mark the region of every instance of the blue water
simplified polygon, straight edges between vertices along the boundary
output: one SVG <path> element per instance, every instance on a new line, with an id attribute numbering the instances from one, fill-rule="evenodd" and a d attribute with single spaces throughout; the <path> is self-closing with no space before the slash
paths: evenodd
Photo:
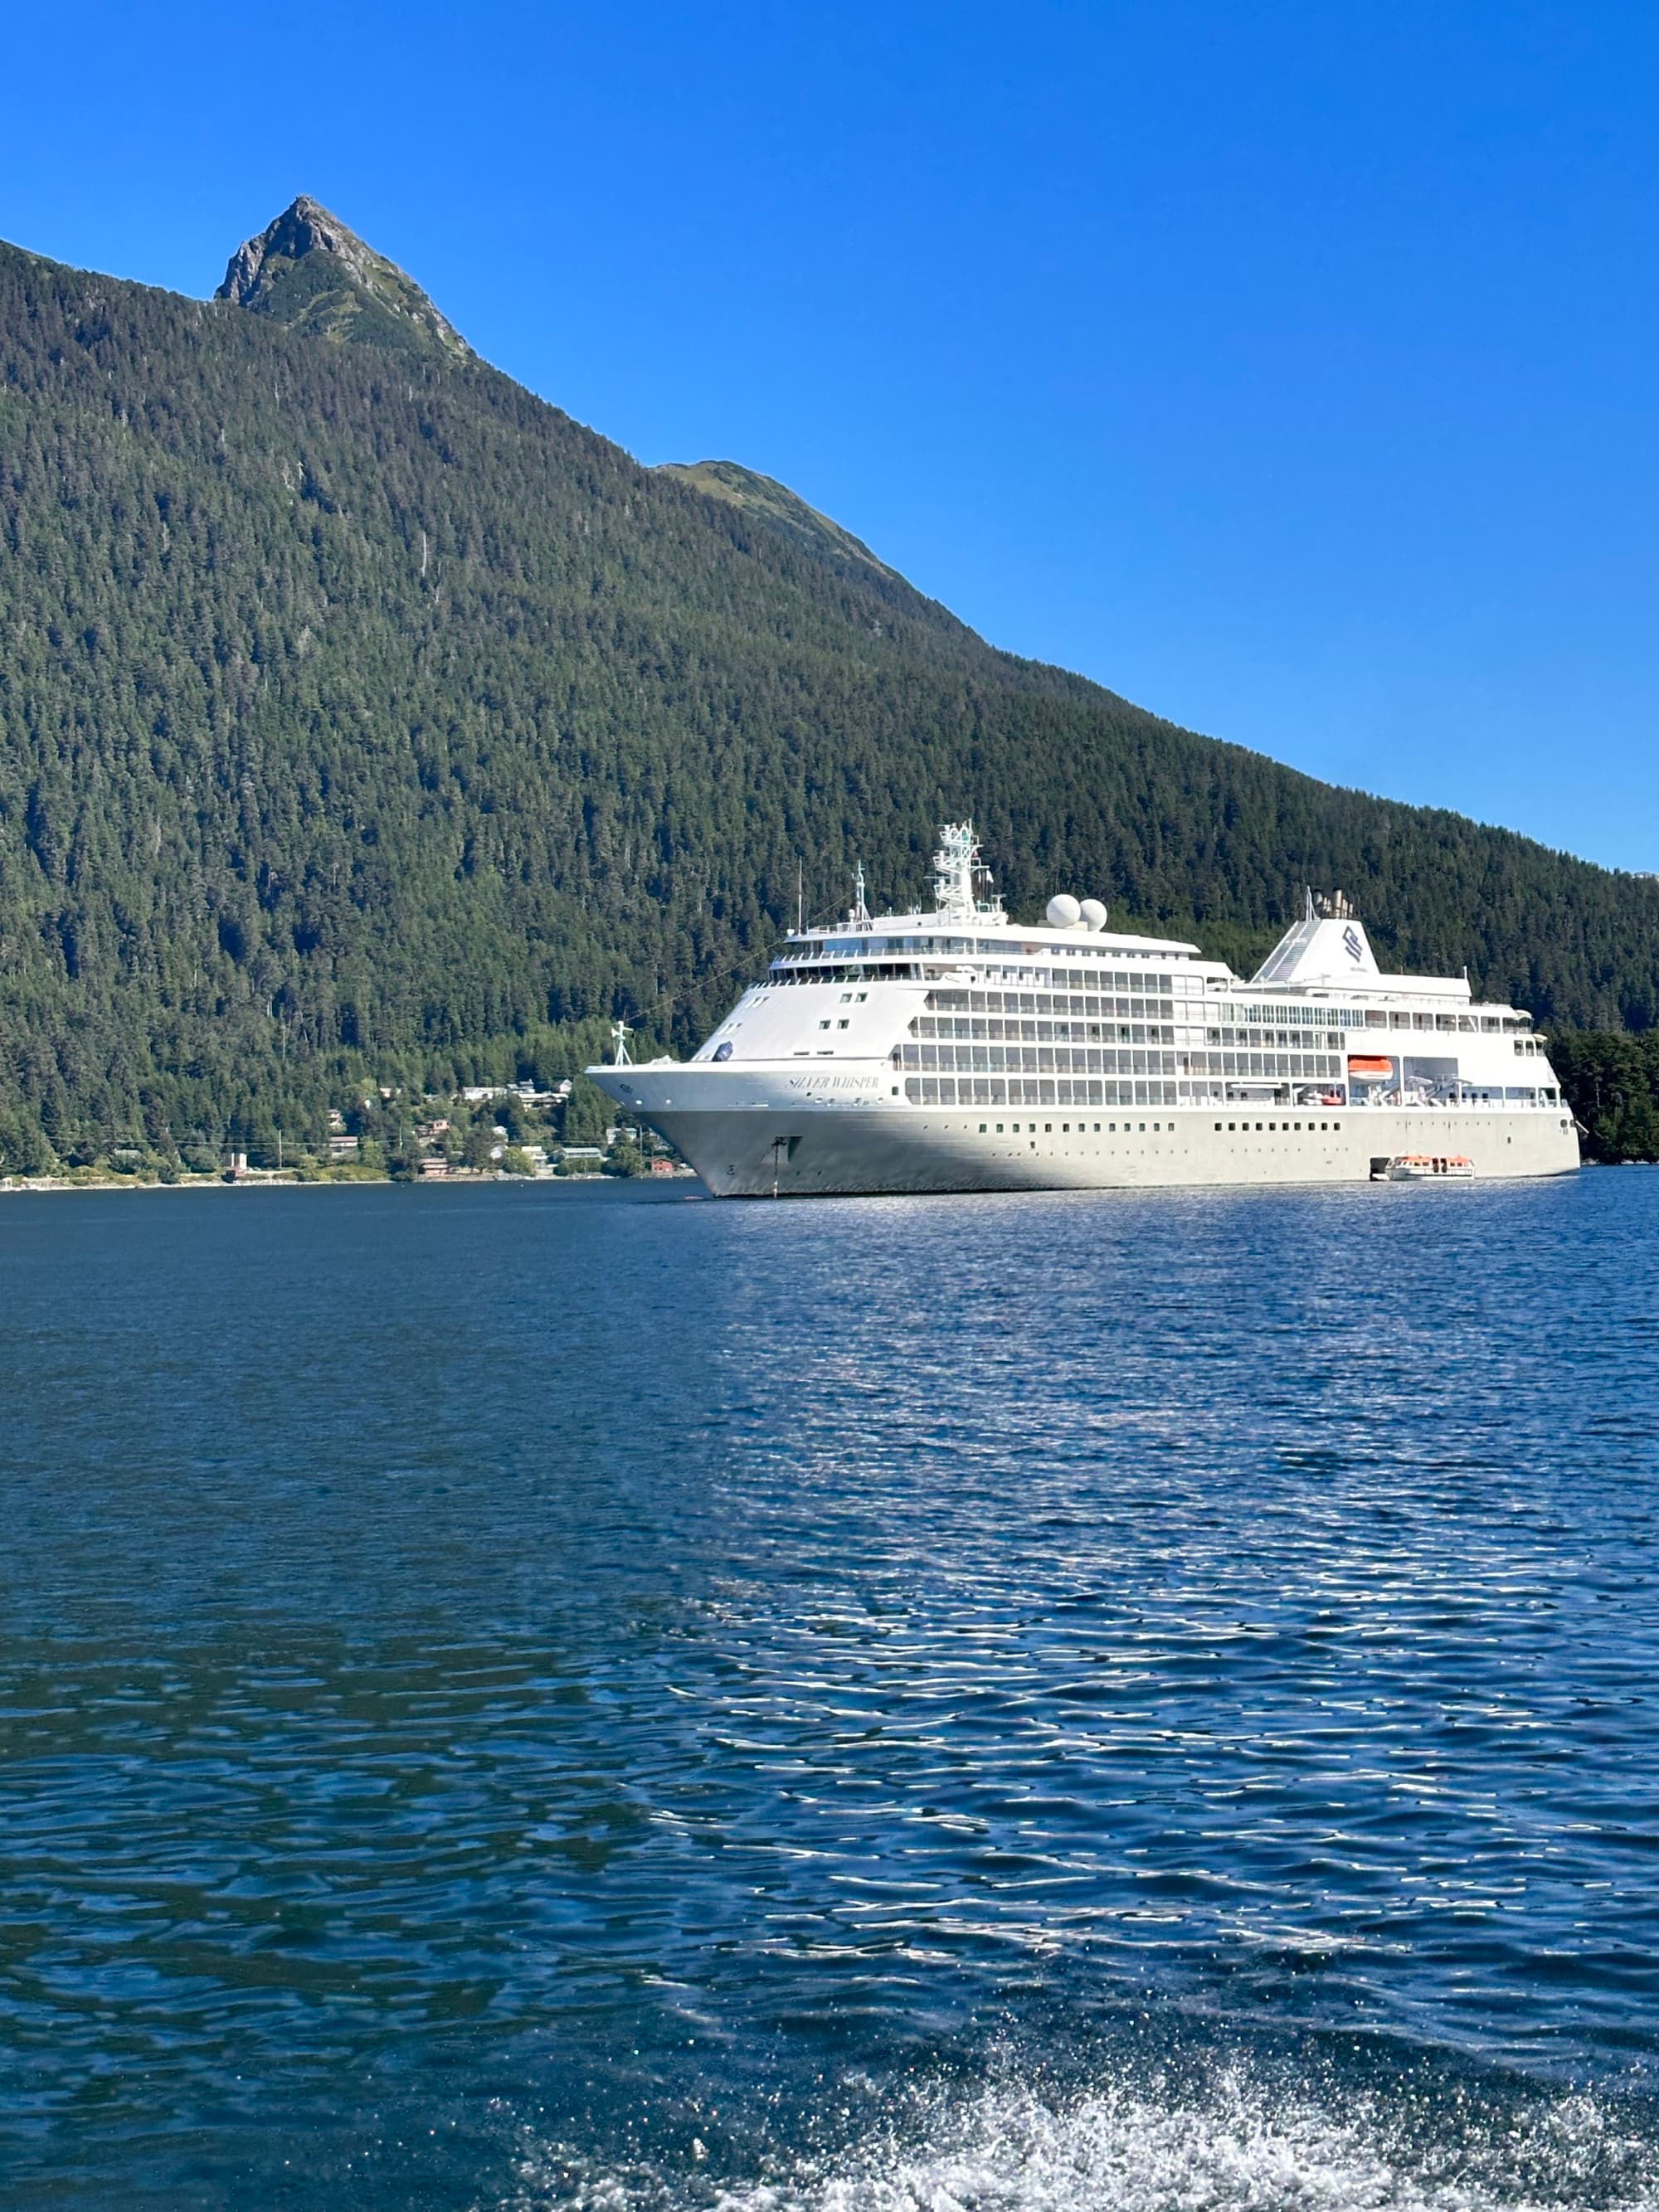
<path id="1" fill-rule="evenodd" d="M 7 2205 L 726 2209 L 732 2212 L 1659 2204 L 1659 1173 L 1631 1169 L 1528 1188 L 714 1205 L 689 1186 L 169 1192 L 0 1198 L 0 2194 Z"/>

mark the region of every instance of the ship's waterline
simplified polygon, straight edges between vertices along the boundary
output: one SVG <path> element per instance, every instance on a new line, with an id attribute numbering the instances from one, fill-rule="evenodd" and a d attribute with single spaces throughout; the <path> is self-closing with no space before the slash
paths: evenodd
<path id="1" fill-rule="evenodd" d="M 1016 925 L 990 897 L 970 823 L 943 831 L 930 912 L 873 918 L 859 894 L 843 924 L 798 933 L 690 1061 L 596 1066 L 587 1072 L 619 1106 L 659 1130 L 720 1197 L 1349 1182 L 1397 1178 L 1402 1160 L 1455 1159 L 1459 1180 L 1538 1176 L 1578 1166 L 1577 1130 L 1529 1015 L 1509 1005 L 1474 1001 L 1468 979 L 1382 974 L 1359 921 L 1341 896 L 1306 910 L 1249 982 L 1182 941 L 1109 933 L 1103 905 L 1057 895 L 1041 925 Z"/>

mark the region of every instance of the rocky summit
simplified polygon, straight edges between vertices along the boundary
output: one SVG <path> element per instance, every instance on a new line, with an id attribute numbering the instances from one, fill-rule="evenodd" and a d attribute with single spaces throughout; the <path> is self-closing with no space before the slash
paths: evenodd
<path id="1" fill-rule="evenodd" d="M 232 257 L 216 296 L 314 336 L 400 349 L 467 355 L 471 349 L 406 272 L 373 249 L 319 203 L 301 194 L 259 234 L 246 240 Z"/>

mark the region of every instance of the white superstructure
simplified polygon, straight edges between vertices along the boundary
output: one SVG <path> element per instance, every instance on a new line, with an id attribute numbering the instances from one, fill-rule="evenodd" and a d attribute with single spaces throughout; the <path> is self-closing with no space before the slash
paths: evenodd
<path id="1" fill-rule="evenodd" d="M 860 888 L 846 922 L 830 929 L 800 929 L 690 1060 L 596 1066 L 586 1072 L 618 1105 L 661 1132 L 717 1196 L 1368 1181 L 1404 1160 L 1456 1158 L 1479 1179 L 1558 1174 L 1579 1164 L 1576 1128 L 1529 1016 L 1509 1006 L 1474 1002 L 1467 979 L 1382 975 L 1363 927 L 1340 896 L 1308 908 L 1248 983 L 1187 943 L 1109 933 L 1100 902 L 1056 896 L 1041 925 L 1013 924 L 990 894 L 969 823 L 946 827 L 936 857 L 933 912 L 871 917 Z"/>

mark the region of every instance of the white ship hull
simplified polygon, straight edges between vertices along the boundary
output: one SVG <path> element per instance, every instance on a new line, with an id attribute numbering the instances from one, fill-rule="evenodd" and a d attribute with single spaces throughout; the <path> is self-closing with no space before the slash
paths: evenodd
<path id="1" fill-rule="evenodd" d="M 791 1094 L 789 1074 L 749 1070 L 742 1082 L 723 1070 L 659 1065 L 592 1070 L 608 1095 L 661 1133 L 718 1198 L 1369 1182 L 1396 1155 L 1458 1153 L 1469 1158 L 1478 1182 L 1569 1173 L 1580 1164 L 1577 1139 L 1570 1115 L 1539 1111 L 1369 1108 L 1339 1110 L 1186 1106 L 1130 1109 L 918 1109 L 899 1102 L 815 1103 Z M 719 1091 L 743 1091 L 726 1103 Z"/>

